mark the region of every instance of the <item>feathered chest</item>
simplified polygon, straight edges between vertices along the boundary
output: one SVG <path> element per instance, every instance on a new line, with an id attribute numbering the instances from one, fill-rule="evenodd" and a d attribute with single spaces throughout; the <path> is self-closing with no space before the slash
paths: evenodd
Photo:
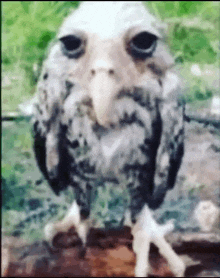
<path id="1" fill-rule="evenodd" d="M 84 171 L 93 169 L 94 173 L 99 176 L 119 178 L 121 173 L 125 172 L 128 166 L 143 165 L 151 164 L 152 148 L 155 143 L 156 130 L 160 125 L 160 120 L 158 106 L 158 102 L 154 99 L 144 96 L 143 92 L 136 90 L 131 94 L 127 92 L 122 92 L 117 100 L 115 100 L 112 110 L 112 114 L 113 120 L 109 127 L 103 127 L 98 124 L 93 116 L 93 109 L 90 101 L 86 101 L 82 93 L 70 95 L 64 104 L 62 120 L 62 124 L 66 126 L 66 131 L 65 136 L 67 140 L 67 151 L 70 157 L 74 157 L 74 164 L 83 169 L 80 170 Z"/>

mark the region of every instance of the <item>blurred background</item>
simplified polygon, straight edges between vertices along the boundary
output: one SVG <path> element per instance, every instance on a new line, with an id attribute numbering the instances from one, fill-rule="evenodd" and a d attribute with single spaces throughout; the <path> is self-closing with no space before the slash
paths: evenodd
<path id="1" fill-rule="evenodd" d="M 2 1 L 2 82 L 2 116 L 12 115 L 11 111 L 19 114 L 19 105 L 33 98 L 41 69 L 42 63 L 46 55 L 48 46 L 55 37 L 58 29 L 64 18 L 81 4 L 78 1 Z M 144 3 L 155 16 L 167 24 L 167 41 L 175 60 L 180 73 L 186 81 L 186 91 L 184 96 L 186 103 L 193 109 L 209 109 L 214 96 L 220 96 L 219 81 L 220 43 L 220 2 L 216 1 L 149 1 Z M 74 197 L 71 190 L 66 192 L 59 198 L 53 194 L 37 167 L 32 148 L 31 124 L 28 119 L 21 120 L 15 116 L 13 121 L 3 121 L 2 130 L 2 221 L 4 232 L 15 235 L 21 235 L 31 240 L 35 240 L 42 237 L 42 228 L 46 222 L 61 218 Z M 125 202 L 119 189 L 113 189 L 109 187 L 98 190 L 99 202 L 94 210 L 101 224 L 103 218 L 107 224 L 117 222 L 117 215 L 122 212 L 123 203 Z M 190 180 L 189 195 L 205 184 L 199 184 Z M 187 203 L 183 203 L 185 207 L 190 208 Z M 170 219 L 176 215 L 171 213 Z"/>

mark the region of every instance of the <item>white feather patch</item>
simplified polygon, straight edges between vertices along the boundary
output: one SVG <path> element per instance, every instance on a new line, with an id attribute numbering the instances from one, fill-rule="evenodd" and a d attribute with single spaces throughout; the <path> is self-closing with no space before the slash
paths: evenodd
<path id="1" fill-rule="evenodd" d="M 106 140 L 102 140 L 101 145 L 103 153 L 103 154 L 106 158 L 108 160 L 111 158 L 120 147 L 124 138 L 125 137 L 120 137 L 122 138 L 118 138 L 115 140 L 114 138 L 110 138 L 113 140 L 111 140 L 112 142 L 107 141 L 106 143 Z"/>

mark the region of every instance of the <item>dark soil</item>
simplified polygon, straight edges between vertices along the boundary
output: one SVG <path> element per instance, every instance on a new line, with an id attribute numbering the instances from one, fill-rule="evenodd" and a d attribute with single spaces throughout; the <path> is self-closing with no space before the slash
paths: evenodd
<path id="1" fill-rule="evenodd" d="M 66 233 L 60 233 L 54 239 L 53 243 L 54 247 L 49 247 L 47 243 L 43 241 L 35 243 L 31 245 L 24 245 L 16 248 L 11 246 L 9 249 L 9 255 L 8 257 L 9 263 L 3 274 L 9 277 L 134 277 L 135 255 L 132 249 L 132 238 L 130 227 L 124 227 L 123 229 L 106 231 L 99 229 L 91 229 L 88 238 L 88 243 L 86 249 L 84 249 L 73 227 Z M 199 234 L 200 241 L 195 235 L 190 234 L 183 236 L 180 234 L 169 234 L 168 241 L 172 244 L 174 249 L 183 259 L 187 267 L 185 273 L 185 277 L 219 277 L 220 273 L 220 259 L 219 255 L 220 251 L 220 236 L 216 234 Z M 173 276 L 165 259 L 160 256 L 156 247 L 152 245 L 150 251 L 150 263 L 152 268 L 150 277 L 169 277 Z M 7 259 L 6 255 L 3 259 Z"/>

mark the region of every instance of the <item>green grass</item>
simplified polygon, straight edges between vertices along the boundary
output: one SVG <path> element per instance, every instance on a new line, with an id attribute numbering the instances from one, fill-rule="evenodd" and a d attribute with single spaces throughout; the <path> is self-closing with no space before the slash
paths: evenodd
<path id="1" fill-rule="evenodd" d="M 34 88 L 34 86 L 30 81 L 25 70 L 20 66 L 19 62 L 16 63 L 12 65 L 7 65 L 3 64 L 2 71 L 3 80 L 2 85 L 2 92 L 1 96 L 2 104 L 3 111 L 13 111 L 17 110 L 19 104 L 27 100 L 34 92 L 31 91 L 31 88 Z"/>
<path id="2" fill-rule="evenodd" d="M 208 64 L 216 62 L 217 53 L 219 52 L 219 28 L 220 16 L 219 9 L 220 7 L 219 2 L 207 1 L 157 1 L 159 2 L 149 1 L 148 5 L 152 12 L 169 26 L 168 31 L 169 43 L 172 51 L 174 52 L 176 60 L 183 63 L 188 61 Z"/>
<path id="3" fill-rule="evenodd" d="M 79 1 L 73 1 L 69 2 L 63 1 L 2 1 L 2 49 L 3 81 L 6 76 L 12 85 L 3 84 L 2 98 L 3 110 L 15 110 L 20 103 L 29 98 L 34 94 L 36 81 L 39 75 L 40 70 L 48 45 L 55 36 L 60 25 L 66 15 L 67 15 L 79 5 Z M 176 60 L 181 66 L 184 72 L 189 71 L 190 67 L 194 63 L 205 66 L 212 64 L 215 68 L 219 68 L 219 32 L 220 16 L 219 12 L 220 6 L 219 2 L 209 1 L 150 1 L 146 3 L 151 12 L 168 25 L 168 43 Z M 197 100 L 201 97 L 203 99 L 209 97 L 216 92 L 207 93 L 207 87 L 202 80 L 203 76 L 198 78 L 190 79 L 190 85 L 191 89 L 186 98 L 188 100 Z M 195 94 L 199 89 L 200 93 Z"/>
<path id="4" fill-rule="evenodd" d="M 23 208 L 24 198 L 27 191 L 33 184 L 35 167 L 36 163 L 35 164 L 32 148 L 32 140 L 30 130 L 30 125 L 25 121 L 17 123 L 11 123 L 6 125 L 8 126 L 3 125 L 2 132 L 2 189 L 3 191 L 2 204 L 5 209 L 14 209 L 18 210 Z"/>
<path id="5" fill-rule="evenodd" d="M 37 166 L 33 150 L 33 141 L 31 133 L 32 126 L 30 122 L 24 120 L 17 122 L 4 122 L 2 128 L 1 147 L 2 145 L 2 158 L 1 175 L 2 185 L 1 189 L 2 195 L 2 225 L 4 233 L 11 234 L 12 232 L 21 233 L 23 237 L 31 241 L 42 238 L 43 234 L 43 226 L 45 226 L 48 221 L 52 221 L 53 219 L 62 218 L 66 209 L 66 204 L 70 204 L 73 199 L 73 195 L 72 191 L 67 190 L 63 200 L 57 199 L 40 172 Z M 52 209 L 54 210 L 49 209 L 47 199 L 50 198 L 60 205 Z M 38 199 L 36 207 L 29 205 L 30 201 Z"/>
<path id="6" fill-rule="evenodd" d="M 78 3 L 77 1 L 68 2 L 56 1 L 3 1 L 2 3 L 2 59 L 3 73 L 2 71 L 3 83 L 2 98 L 3 110 L 8 111 L 14 111 L 20 103 L 30 98 L 34 93 L 34 86 L 37 80 L 42 62 L 45 57 L 45 53 L 49 43 L 55 36 L 59 26 L 65 16 L 77 7 Z M 4 79 L 9 79 L 9 84 L 5 84 Z"/>
<path id="7" fill-rule="evenodd" d="M 3 55 L 3 63 L 10 64 L 20 61 L 21 66 L 28 69 L 31 64 L 42 61 L 48 43 L 55 37 L 57 30 L 65 16 L 79 4 L 75 1 L 71 2 L 51 1 L 10 1 L 12 2 L 4 1 L 2 2 L 3 16 L 3 38 L 2 36 L 3 43 L 2 47 Z"/>

